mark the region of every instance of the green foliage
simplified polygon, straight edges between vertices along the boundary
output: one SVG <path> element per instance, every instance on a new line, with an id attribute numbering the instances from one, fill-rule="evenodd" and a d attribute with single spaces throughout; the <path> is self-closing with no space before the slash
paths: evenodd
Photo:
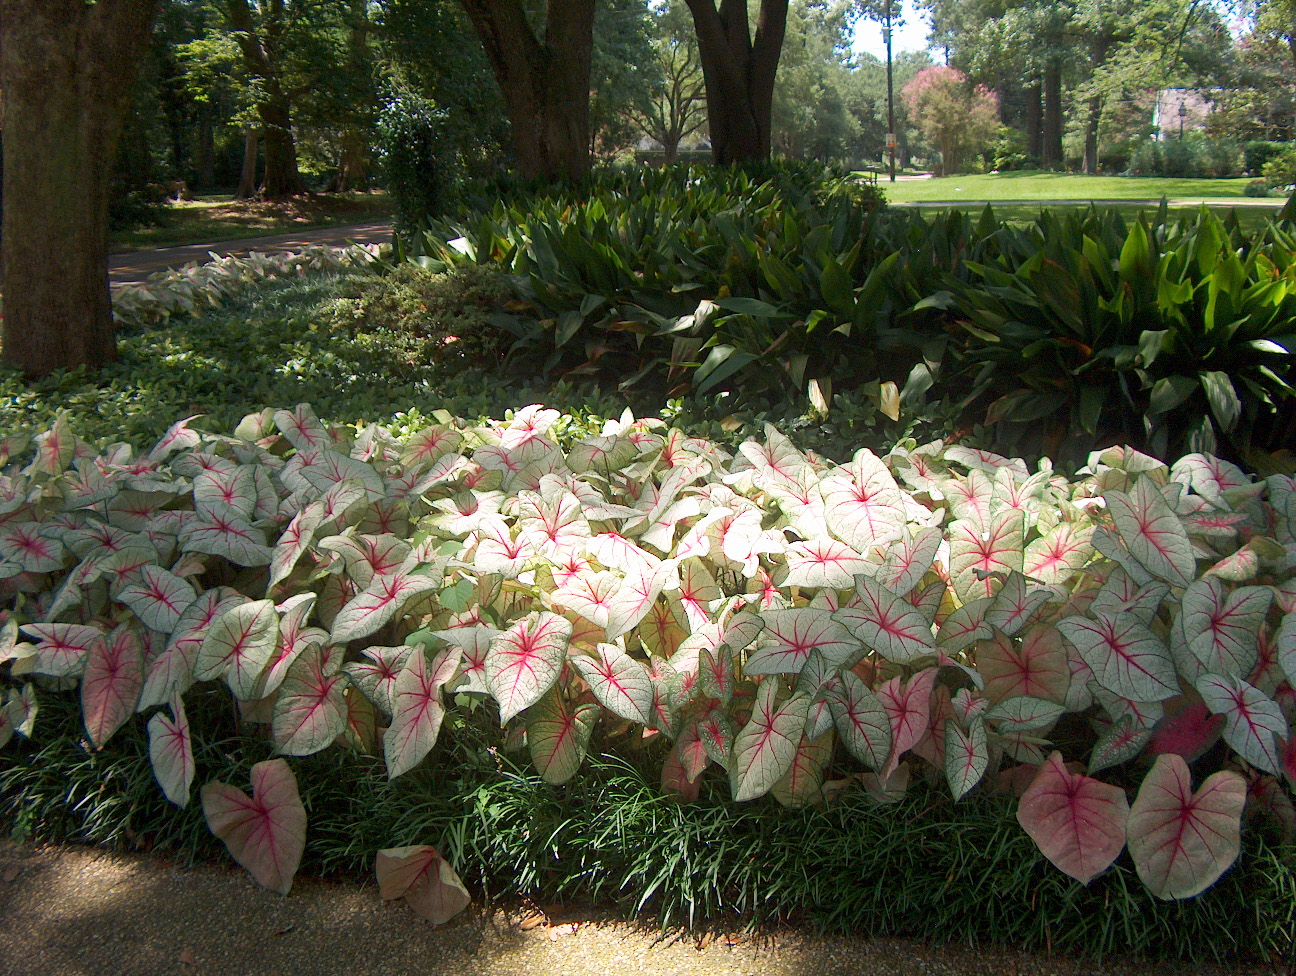
<path id="1" fill-rule="evenodd" d="M 1296 146 L 1288 146 L 1280 152 L 1271 155 L 1265 162 L 1261 168 L 1261 173 L 1270 187 L 1284 189 L 1296 185 Z"/>
<path id="2" fill-rule="evenodd" d="M 413 91 L 392 87 L 386 92 L 377 120 L 378 145 L 377 154 L 396 208 L 397 233 L 408 236 L 423 228 L 428 220 L 452 212 L 459 201 L 466 174 L 460 147 L 461 135 L 451 114 L 440 109 Z"/>
<path id="3" fill-rule="evenodd" d="M 1138 175 L 1180 178 L 1226 178 L 1240 175 L 1243 163 L 1236 144 L 1227 139 L 1212 139 L 1194 132 L 1157 139 L 1145 138 L 1135 143 L 1132 148 L 1129 166 L 1131 172 Z"/>
<path id="4" fill-rule="evenodd" d="M 1275 157 L 1280 155 L 1290 148 L 1289 143 L 1259 140 L 1253 140 L 1244 144 L 1243 148 L 1244 158 L 1244 169 L 1247 174 L 1257 177 L 1261 175 L 1265 164 Z"/>

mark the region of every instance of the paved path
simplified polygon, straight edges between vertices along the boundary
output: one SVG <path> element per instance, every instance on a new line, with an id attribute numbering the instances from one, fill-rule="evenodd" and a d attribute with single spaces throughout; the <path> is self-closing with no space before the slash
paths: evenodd
<path id="1" fill-rule="evenodd" d="M 298 878 L 288 898 L 259 888 L 242 869 L 215 867 L 184 869 L 154 857 L 113 855 L 78 847 L 38 848 L 0 840 L 0 972 L 6 976 L 488 976 L 948 976 L 1185 976 L 1225 976 L 1220 970 L 1134 963 L 1102 966 L 1011 952 L 859 938 L 825 938 L 795 929 L 778 929 L 756 938 L 725 934 L 701 943 L 686 937 L 663 938 L 656 929 L 548 909 L 548 915 L 523 907 L 491 913 L 474 908 L 435 930 L 400 902 L 383 904 L 374 885 L 340 884 Z"/>
<path id="2" fill-rule="evenodd" d="M 389 220 L 337 227 L 310 229 L 269 236 L 212 243 L 153 249 L 110 255 L 108 262 L 110 281 L 115 284 L 140 281 L 156 272 L 181 267 L 195 261 L 207 261 L 211 252 L 221 255 L 299 251 L 305 247 L 322 244 L 339 247 L 351 243 L 390 243 L 392 239 L 392 223 Z"/>

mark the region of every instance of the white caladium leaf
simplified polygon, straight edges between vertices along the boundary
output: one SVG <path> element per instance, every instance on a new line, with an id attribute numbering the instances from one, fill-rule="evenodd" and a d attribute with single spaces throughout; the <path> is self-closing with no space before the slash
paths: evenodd
<path id="1" fill-rule="evenodd" d="M 907 520 L 903 496 L 890 472 L 879 458 L 866 448 L 861 448 L 855 455 L 850 465 L 839 469 L 822 481 L 820 486 L 825 506 L 825 520 L 833 536 L 863 553 L 874 546 L 885 545 L 900 537 Z"/>
<path id="2" fill-rule="evenodd" d="M 1181 620 L 1188 647 L 1209 672 L 1218 675 L 1243 678 L 1251 674 L 1259 659 L 1258 635 L 1272 601 L 1272 591 L 1266 587 L 1241 587 L 1229 593 L 1220 581 L 1209 578 L 1195 581 L 1185 590 L 1182 600 Z"/>
<path id="3" fill-rule="evenodd" d="M 332 641 L 341 644 L 371 635 L 395 617 L 412 597 L 438 589 L 442 581 L 440 573 L 421 573 L 409 568 L 403 568 L 389 575 L 374 577 L 366 588 L 350 599 L 332 621 Z"/>
<path id="4" fill-rule="evenodd" d="M 1152 729 L 1143 727 L 1134 716 L 1126 715 L 1111 723 L 1099 737 L 1091 752 L 1088 769 L 1090 775 L 1104 769 L 1119 765 L 1132 759 L 1141 754 L 1152 737 Z"/>
<path id="5" fill-rule="evenodd" d="M 699 652 L 697 673 L 700 692 L 704 696 L 719 702 L 722 707 L 727 706 L 732 699 L 735 688 L 735 675 L 734 656 L 728 644 L 722 643 L 714 648 L 704 648 Z M 812 651 L 811 658 L 816 656 Z"/>
<path id="6" fill-rule="evenodd" d="M 892 751 L 892 729 L 889 716 L 879 699 L 853 672 L 846 671 L 841 674 L 838 685 L 828 699 L 835 725 L 847 750 L 872 770 L 880 771 L 885 768 Z"/>
<path id="7" fill-rule="evenodd" d="M 332 438 L 312 409 L 309 404 L 302 403 L 292 410 L 278 410 L 273 415 L 273 423 L 291 444 L 300 451 L 307 448 L 322 449 L 332 448 L 333 442 Z"/>
<path id="8" fill-rule="evenodd" d="M 1289 683 L 1296 688 L 1296 609 L 1285 614 L 1275 638 L 1276 653 L 1278 662 Z"/>
<path id="9" fill-rule="evenodd" d="M 306 626 L 317 599 L 316 593 L 301 593 L 289 598 L 275 608 L 281 615 L 277 645 L 263 674 L 259 695 L 263 697 L 271 695 L 278 689 L 292 664 L 303 651 L 311 645 L 322 646 L 328 641 L 329 633 L 321 628 Z"/>
<path id="10" fill-rule="evenodd" d="M 507 522 L 502 517 L 489 515 L 482 518 L 477 527 L 478 536 L 473 559 L 473 568 L 480 573 L 494 573 L 509 579 L 516 578 L 526 567 L 529 562 L 538 555 L 527 536 L 519 534 L 515 539 Z"/>
<path id="11" fill-rule="evenodd" d="M 975 526 L 977 531 L 982 531 L 990 524 L 991 512 L 991 505 L 994 495 L 993 478 L 980 471 L 972 470 L 965 480 L 950 478 L 942 480 L 938 489 L 948 500 L 951 512 L 955 519 L 968 522 Z"/>
<path id="12" fill-rule="evenodd" d="M 824 800 L 823 786 L 824 772 L 832 758 L 834 742 L 833 732 L 829 730 L 812 739 L 804 734 L 798 746 L 789 771 L 771 788 L 771 793 L 781 805 L 794 809 Z"/>
<path id="13" fill-rule="evenodd" d="M 1114 617 L 1099 613 L 1096 620 L 1074 615 L 1059 621 L 1057 627 L 1092 671 L 1097 682 L 1117 695 L 1134 701 L 1152 702 L 1174 697 L 1180 690 L 1174 663 L 1163 643 L 1135 616 Z"/>
<path id="14" fill-rule="evenodd" d="M 325 522 L 325 508 L 321 502 L 312 502 L 295 514 L 274 547 L 270 568 L 270 576 L 267 586 L 267 592 L 291 574 L 302 554 L 306 552 L 316 530 Z"/>
<path id="15" fill-rule="evenodd" d="M 1172 482 L 1182 483 L 1214 504 L 1218 504 L 1224 500 L 1225 493 L 1232 489 L 1251 486 L 1251 479 L 1236 466 L 1229 462 L 1209 455 L 1194 453 L 1180 458 L 1172 466 L 1170 476 Z"/>
<path id="16" fill-rule="evenodd" d="M 1017 813 L 1017 819 L 1048 860 L 1065 873 L 1086 885 L 1113 863 L 1124 848 L 1129 806 L 1123 789 L 1067 770 L 1060 752 L 1053 752 L 1021 797 Z"/>
<path id="17" fill-rule="evenodd" d="M 766 423 L 764 431 L 765 437 L 764 444 L 750 439 L 739 445 L 739 452 L 742 458 L 751 465 L 758 486 L 765 488 L 772 484 L 792 484 L 809 462 L 805 455 L 800 452 L 787 437 L 771 424 Z"/>
<path id="18" fill-rule="evenodd" d="M 103 631 L 96 627 L 85 625 L 61 623 L 44 623 L 40 624 L 23 624 L 22 632 L 37 638 L 35 661 L 31 669 L 36 673 L 57 677 L 76 676 L 84 671 L 90 647 L 95 641 L 104 636 Z"/>
<path id="19" fill-rule="evenodd" d="M 394 682 L 405 666 L 414 648 L 406 645 L 391 647 L 376 646 L 365 649 L 360 653 L 368 660 L 345 663 L 342 669 L 360 693 L 384 714 L 390 717 L 393 708 L 392 693 Z"/>
<path id="20" fill-rule="evenodd" d="M 412 434 L 406 441 L 402 450 L 401 459 L 403 465 L 409 467 L 427 467 L 447 455 L 453 455 L 458 452 L 463 444 L 463 436 L 461 432 L 447 424 L 438 424 Z"/>
<path id="21" fill-rule="evenodd" d="M 1066 585 L 1088 561 L 1094 551 L 1090 541 L 1094 527 L 1078 523 L 1063 522 L 1056 526 L 1045 535 L 1029 543 L 1026 548 L 1023 561 L 1023 573 L 1030 578 L 1046 585 L 1057 586 Z"/>
<path id="22" fill-rule="evenodd" d="M 1106 581 L 1089 606 L 1094 613 L 1105 613 L 1112 617 L 1130 613 L 1150 627 L 1166 598 L 1170 595 L 1171 587 L 1165 583 L 1154 580 L 1137 586 L 1124 571 L 1118 569 Z"/>
<path id="23" fill-rule="evenodd" d="M 575 668 L 589 684 L 594 695 L 602 705 L 614 714 L 628 721 L 650 725 L 653 700 L 652 681 L 646 668 L 615 644 L 599 643 L 596 656 L 573 655 L 570 659 Z"/>
<path id="24" fill-rule="evenodd" d="M 1287 721 L 1279 705 L 1262 692 L 1238 678 L 1226 678 L 1208 674 L 1196 681 L 1196 687 L 1210 711 L 1225 718 L 1224 739 L 1250 765 L 1273 774 L 1280 773 L 1277 738 L 1285 740 L 1290 735 Z"/>
<path id="25" fill-rule="evenodd" d="M 579 442 L 568 452 L 566 460 L 568 467 L 575 473 L 595 472 L 608 477 L 625 467 L 638 457 L 639 449 L 630 439 L 614 435 L 594 435 Z"/>
<path id="26" fill-rule="evenodd" d="M 790 770 L 804 728 L 809 702 L 805 696 L 795 696 L 779 705 L 776 700 L 778 682 L 767 678 L 758 689 L 750 720 L 734 739 L 730 769 L 731 786 L 735 800 L 739 802 L 756 798 L 768 792 Z"/>
<path id="27" fill-rule="evenodd" d="M 984 530 L 969 520 L 958 520 L 951 524 L 948 531 L 950 578 L 956 592 L 965 603 L 978 598 L 995 595 L 999 587 L 993 574 L 1005 575 L 1023 570 L 1024 517 L 1020 511 L 1005 510 L 991 517 L 989 527 Z"/>
<path id="28" fill-rule="evenodd" d="M 823 539 L 828 533 L 825 502 L 820 489 L 820 478 L 814 471 L 807 467 L 802 470 L 791 484 L 768 484 L 764 489 L 769 498 L 775 503 L 787 521 L 789 527 L 805 540 Z"/>
<path id="29" fill-rule="evenodd" d="M 273 600 L 261 600 L 237 605 L 225 611 L 211 626 L 204 636 L 195 660 L 194 675 L 198 680 L 211 680 L 223 677 L 237 698 L 246 701 L 252 698 L 260 677 L 276 647 L 279 625 L 279 617 Z"/>
<path id="30" fill-rule="evenodd" d="M 936 653 L 931 627 L 918 610 L 875 580 L 862 576 L 858 578 L 853 604 L 836 611 L 833 615 L 855 639 L 893 663 L 906 664 L 922 656 Z"/>
<path id="31" fill-rule="evenodd" d="M 487 685 L 499 703 L 502 723 L 507 721 L 537 701 L 557 680 L 561 672 L 572 633 L 572 624 L 558 615 L 546 612 L 537 612 L 522 618 L 492 641 L 485 662 Z"/>
<path id="32" fill-rule="evenodd" d="M 231 514 L 250 520 L 256 518 L 257 500 L 257 490 L 252 468 L 241 466 L 225 471 L 204 471 L 193 480 L 194 508 L 200 512 Z"/>
<path id="33" fill-rule="evenodd" d="M 578 770 L 586 752 L 591 734 L 599 716 L 599 706 L 592 703 L 573 705 L 565 701 L 558 688 L 553 687 L 536 703 L 526 711 L 527 742 L 532 759 L 544 780 L 552 785 L 559 785 L 568 781 Z"/>
<path id="34" fill-rule="evenodd" d="M 133 714 L 143 685 L 143 650 L 138 632 L 129 625 L 124 624 L 91 644 L 81 682 L 82 708 L 85 725 L 91 743 L 100 750 L 108 740 Z"/>
<path id="35" fill-rule="evenodd" d="M 154 775 L 168 800 L 182 808 L 188 803 L 195 770 L 190 731 L 182 700 L 177 694 L 170 702 L 171 719 L 160 711 L 151 718 L 147 728 L 149 739 L 149 756 Z"/>
<path id="36" fill-rule="evenodd" d="M 731 761 L 734 736 L 732 726 L 727 716 L 719 710 L 713 710 L 697 722 L 697 736 L 709 759 L 727 769 Z"/>
<path id="37" fill-rule="evenodd" d="M 569 492 L 548 501 L 536 492 L 523 491 L 519 495 L 519 510 L 518 527 L 533 549 L 543 556 L 555 555 L 574 548 L 582 548 L 592 534 L 588 521 L 584 517 L 579 499 Z"/>
<path id="38" fill-rule="evenodd" d="M 463 654 L 461 665 L 464 682 L 455 689 L 461 693 L 488 693 L 489 689 L 486 682 L 485 662 L 491 641 L 503 632 L 497 629 L 478 625 L 470 625 L 446 630 L 432 632 L 434 636 L 438 637 L 450 645 L 460 647 Z"/>
<path id="39" fill-rule="evenodd" d="M 783 586 L 793 586 L 838 589 L 854 587 L 854 575 L 876 573 L 877 567 L 863 558 L 860 554 L 843 543 L 835 540 L 821 538 L 791 544 L 785 554 L 787 569 L 783 582 Z"/>
<path id="40" fill-rule="evenodd" d="M 257 763 L 251 768 L 252 798 L 235 787 L 216 781 L 202 786 L 201 797 L 205 816 L 212 833 L 223 841 L 236 861 L 250 872 L 262 886 L 286 895 L 290 889 L 304 849 L 307 817 L 299 797 L 295 778 L 285 760 L 275 759 Z"/>
<path id="41" fill-rule="evenodd" d="M 208 631 L 216 620 L 228 610 L 247 602 L 247 598 L 230 588 L 218 587 L 203 592 L 183 611 L 162 653 L 148 662 L 147 672 L 138 707 L 140 711 L 166 703 L 174 695 L 183 695 L 194 684 L 194 673 L 198 652 Z"/>
<path id="42" fill-rule="evenodd" d="M 945 774 L 953 797 L 957 801 L 979 783 L 988 768 L 989 760 L 988 743 L 984 720 L 978 717 L 971 721 L 966 732 L 958 722 L 949 719 L 945 725 Z"/>
<path id="43" fill-rule="evenodd" d="M 760 645 L 748 658 L 743 670 L 748 674 L 797 674 L 802 671 L 811 652 L 817 650 L 830 665 L 845 666 L 863 656 L 865 649 L 846 629 L 830 610 L 807 607 L 765 611 L 761 616 L 765 624 Z"/>
<path id="44" fill-rule="evenodd" d="M 695 630 L 711 623 L 710 605 L 715 601 L 719 600 L 722 594 L 706 564 L 700 559 L 695 557 L 686 559 L 679 563 L 679 601 L 684 610 L 690 629 Z"/>
<path id="45" fill-rule="evenodd" d="M 1165 900 L 1192 898 L 1213 884 L 1234 862 L 1239 854 L 1241 817 L 1247 794 L 1246 781 L 1234 771 L 1218 771 L 1209 777 L 1194 794 L 1187 765 L 1181 757 L 1172 753 L 1158 756 L 1153 767 L 1144 780 L 1129 813 L 1128 838 L 1130 852 L 1139 875 L 1154 895 Z"/>
<path id="46" fill-rule="evenodd" d="M 200 415 L 194 415 L 171 425 L 163 436 L 150 451 L 145 460 L 153 464 L 159 463 L 177 450 L 190 450 L 198 447 L 201 442 L 201 435 L 187 426 Z"/>
<path id="47" fill-rule="evenodd" d="M 882 567 L 871 573 L 877 580 L 893 592 L 902 595 L 909 593 L 922 579 L 932 565 L 944 535 L 939 527 L 929 526 L 912 535 L 907 531 L 888 548 Z"/>
<path id="48" fill-rule="evenodd" d="M 348 575 L 360 589 L 367 588 L 375 577 L 393 575 L 401 569 L 411 551 L 409 543 L 390 534 L 368 534 L 360 533 L 332 536 L 321 540 L 319 544 L 322 549 L 337 552 L 342 556 Z"/>
<path id="49" fill-rule="evenodd" d="M 1040 607 L 1050 599 L 1052 591 L 1045 589 L 1027 589 L 1025 577 L 1021 573 L 1013 572 L 1008 577 L 985 616 L 985 621 L 1002 633 L 1011 637 L 1035 616 Z"/>
<path id="50" fill-rule="evenodd" d="M 22 572 L 35 573 L 54 572 L 62 567 L 67 558 L 65 548 L 59 540 L 43 536 L 40 531 L 42 524 L 34 522 L 7 522 L 0 525 L 0 559 L 12 563 L 20 568 Z"/>
<path id="51" fill-rule="evenodd" d="M 470 904 L 470 897 L 460 878 L 436 849 L 426 844 L 378 851 L 376 859 L 376 874 L 381 897 L 387 901 L 403 896 L 410 907 L 435 925 L 444 924 Z"/>
<path id="52" fill-rule="evenodd" d="M 275 700 L 272 724 L 272 735 L 278 752 L 285 755 L 304 756 L 320 751 L 332 743 L 346 728 L 347 709 L 344 694 L 348 683 L 343 673 L 326 674 L 319 646 L 312 645 L 299 655 L 289 668 Z"/>
<path id="53" fill-rule="evenodd" d="M 229 512 L 216 513 L 205 512 L 187 526 L 179 539 L 182 552 L 199 552 L 222 557 L 239 566 L 250 567 L 269 565 L 273 558 L 273 551 L 266 544 L 264 533 L 250 524 L 247 520 Z"/>
<path id="54" fill-rule="evenodd" d="M 457 676 L 462 655 L 459 647 L 449 647 L 441 651 L 430 663 L 424 650 L 416 648 L 391 687 L 392 724 L 384 735 L 384 750 L 389 778 L 393 778 L 417 766 L 435 745 L 445 713 L 442 697 L 442 688 Z"/>
<path id="55" fill-rule="evenodd" d="M 995 597 L 982 597 L 964 604 L 946 617 L 937 634 L 937 643 L 942 650 L 948 653 L 957 653 L 979 640 L 990 639 L 993 635 L 993 628 L 986 620 L 986 615 L 995 602 Z"/>
<path id="56" fill-rule="evenodd" d="M 1141 475 L 1128 494 L 1118 491 L 1107 491 L 1104 497 L 1120 538 L 1136 561 L 1151 574 L 1174 585 L 1187 586 L 1195 577 L 1196 557 L 1184 527 L 1153 481 L 1147 475 Z"/>
<path id="57" fill-rule="evenodd" d="M 997 732 L 1006 733 L 1021 733 L 1050 728 L 1066 711 L 1064 706 L 1053 701 L 1027 696 L 1018 696 L 1005 699 L 985 712 L 985 721 L 994 724 Z"/>
<path id="58" fill-rule="evenodd" d="M 116 598 L 131 608 L 145 626 L 162 633 L 170 634 L 179 622 L 184 611 L 197 598 L 193 587 L 186 581 L 158 566 L 146 566 L 141 569 L 139 579 L 122 587 Z"/>

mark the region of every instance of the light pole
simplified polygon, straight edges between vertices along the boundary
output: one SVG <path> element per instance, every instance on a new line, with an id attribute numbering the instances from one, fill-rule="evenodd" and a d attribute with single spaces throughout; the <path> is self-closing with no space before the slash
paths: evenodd
<path id="1" fill-rule="evenodd" d="M 896 182 L 896 140 L 893 95 L 892 46 L 892 13 L 891 0 L 886 0 L 884 35 L 886 50 L 887 110 L 888 120 L 887 143 L 889 158 L 889 182 Z"/>

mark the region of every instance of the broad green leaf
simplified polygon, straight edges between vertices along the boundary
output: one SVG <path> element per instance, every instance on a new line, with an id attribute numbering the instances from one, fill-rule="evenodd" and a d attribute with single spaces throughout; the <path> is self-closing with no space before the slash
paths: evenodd
<path id="1" fill-rule="evenodd" d="M 251 770 L 253 794 L 250 798 L 238 788 L 216 781 L 205 784 L 201 791 L 204 814 L 213 834 L 224 842 L 231 855 L 263 886 L 286 895 L 290 889 L 304 849 L 307 819 L 305 810 L 299 797 L 295 778 L 285 760 L 275 759 L 256 763 Z"/>

